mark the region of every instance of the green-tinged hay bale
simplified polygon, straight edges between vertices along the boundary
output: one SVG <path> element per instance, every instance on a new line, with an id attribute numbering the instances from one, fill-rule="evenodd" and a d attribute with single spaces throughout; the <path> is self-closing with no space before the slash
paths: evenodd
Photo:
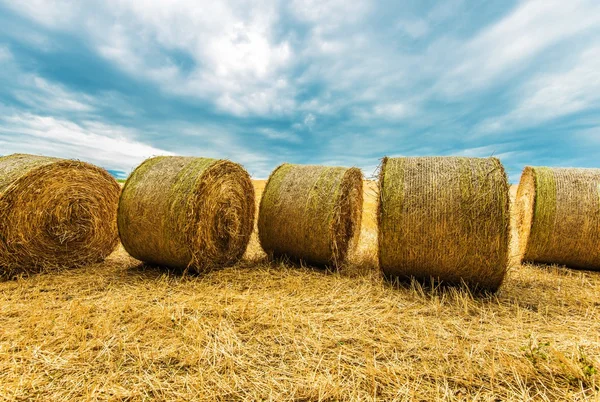
<path id="1" fill-rule="evenodd" d="M 349 249 L 354 246 L 360 232 L 363 198 L 363 184 L 361 171 L 356 168 L 332 167 L 284 164 L 273 171 L 265 187 L 260 206 L 258 226 L 260 243 L 266 252 L 277 257 L 283 256 L 315 265 L 338 268 L 346 259 Z"/>
<path id="2" fill-rule="evenodd" d="M 245 252 L 254 226 L 255 206 L 254 190 L 249 174 L 238 164 L 225 160 L 189 157 L 166 157 L 149 158 L 133 172 L 124 186 L 119 205 L 118 226 L 123 246 L 133 257 L 149 263 L 198 272 L 204 272 L 211 269 L 235 264 Z"/>
<path id="3" fill-rule="evenodd" d="M 600 270 L 600 169 L 554 168 L 529 166 L 524 169 L 517 193 L 516 209 L 519 238 L 520 257 L 524 261 L 564 265 L 576 268 Z"/>
<path id="4" fill-rule="evenodd" d="M 118 243 L 116 216 L 120 187 L 114 178 L 105 170 L 84 162 L 23 154 L 0 157 L 0 275 L 9 277 L 20 274 L 26 274 L 80 266 L 101 261 L 113 251 Z"/>
<path id="5" fill-rule="evenodd" d="M 450 284 L 464 283 L 478 290 L 496 291 L 502 282 L 508 267 L 510 238 L 509 187 L 505 171 L 499 160 L 494 158 L 436 157 L 414 157 L 410 158 L 384 158 L 379 176 L 380 194 L 378 213 L 378 241 L 380 266 L 386 275 L 408 278 L 413 277 L 426 280 L 432 278 Z"/>

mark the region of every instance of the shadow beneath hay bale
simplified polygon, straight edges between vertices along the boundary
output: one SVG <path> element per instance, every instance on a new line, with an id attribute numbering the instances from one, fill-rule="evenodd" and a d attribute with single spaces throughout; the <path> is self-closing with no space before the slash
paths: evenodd
<path id="1" fill-rule="evenodd" d="M 591 276 L 595 276 L 600 275 L 600 271 L 591 269 L 586 267 L 582 267 L 561 265 L 549 263 L 537 262 L 525 262 L 524 260 L 523 264 L 528 267 L 548 273 L 552 273 L 561 276 L 569 277 L 578 274 L 582 274 Z"/>
<path id="2" fill-rule="evenodd" d="M 279 268 L 283 267 L 297 269 L 307 270 L 320 273 L 327 274 L 331 274 L 338 273 L 340 269 L 333 266 L 312 263 L 303 259 L 292 257 L 285 255 L 274 254 L 270 254 L 265 258 L 265 262 L 271 265 L 275 268 Z"/>
<path id="3" fill-rule="evenodd" d="M 295 265 L 286 259 L 270 259 L 266 256 L 258 258 L 243 259 L 232 265 L 215 267 L 202 272 L 198 272 L 192 269 L 188 269 L 176 268 L 144 262 L 140 262 L 126 269 L 128 275 L 151 280 L 166 276 L 178 279 L 199 279 L 225 270 L 232 271 L 253 271 L 269 269 L 277 270 L 286 269 L 309 269 L 318 272 L 326 272 L 322 269 L 319 269 L 305 265 Z"/>
<path id="4" fill-rule="evenodd" d="M 165 275 L 183 276 L 183 270 L 179 269 L 174 269 L 167 267 L 143 262 L 139 262 L 141 263 L 132 266 L 126 269 L 126 274 L 137 277 L 141 277 L 145 279 L 156 279 Z"/>
<path id="5" fill-rule="evenodd" d="M 483 300 L 490 299 L 496 299 L 497 292 L 493 292 L 488 289 L 473 285 L 469 285 L 464 282 L 457 283 L 445 281 L 430 277 L 428 278 L 420 278 L 412 276 L 401 276 L 387 275 L 383 272 L 382 276 L 385 286 L 397 290 L 401 290 L 414 292 L 422 296 L 429 296 L 427 297 L 446 295 L 451 295 L 455 296 L 459 294 L 471 298 L 475 298 Z"/>
<path id="6" fill-rule="evenodd" d="M 140 263 L 130 267 L 126 270 L 127 274 L 138 277 L 142 277 L 145 279 L 155 279 L 166 276 L 183 279 L 188 278 L 190 279 L 201 278 L 211 273 L 220 271 L 226 268 L 238 268 L 238 264 L 227 267 L 223 266 L 200 272 L 190 269 L 177 268 L 144 262 L 140 262 Z"/>

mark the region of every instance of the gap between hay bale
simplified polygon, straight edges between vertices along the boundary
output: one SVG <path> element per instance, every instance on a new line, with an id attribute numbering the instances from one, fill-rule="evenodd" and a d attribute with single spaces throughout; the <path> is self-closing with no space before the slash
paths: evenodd
<path id="1" fill-rule="evenodd" d="M 275 256 L 283 256 L 315 265 L 339 268 L 345 262 L 349 249 L 354 246 L 359 235 L 362 216 L 363 190 L 362 172 L 356 168 L 332 167 L 304 165 L 283 164 L 273 171 L 265 187 L 260 206 L 258 226 L 260 243 L 266 252 Z"/>
<path id="2" fill-rule="evenodd" d="M 0 158 L 0 270 L 4 277 L 80 266 L 101 261 L 113 251 L 118 243 L 116 216 L 120 187 L 114 178 L 103 169 L 84 162 L 23 154 L 15 154 Z"/>
<path id="3" fill-rule="evenodd" d="M 519 249 L 523 261 L 565 265 L 576 268 L 600 270 L 600 169 L 554 168 L 529 166 L 524 169 L 517 194 L 516 210 L 519 228 Z"/>
<path id="4" fill-rule="evenodd" d="M 380 194 L 378 210 L 378 241 L 380 267 L 387 276 L 412 277 L 423 279 L 433 278 L 450 284 L 465 283 L 476 289 L 495 291 L 501 284 L 508 268 L 510 235 L 509 186 L 503 165 L 495 158 L 431 157 L 384 158 L 379 176 Z"/>
<path id="5" fill-rule="evenodd" d="M 249 175 L 241 166 L 230 161 L 189 157 L 156 157 L 147 160 L 134 171 L 125 184 L 119 205 L 118 226 L 124 248 L 134 257 L 148 263 L 201 272 L 234 264 L 241 258 L 247 246 L 253 229 L 255 212 L 254 191 Z"/>

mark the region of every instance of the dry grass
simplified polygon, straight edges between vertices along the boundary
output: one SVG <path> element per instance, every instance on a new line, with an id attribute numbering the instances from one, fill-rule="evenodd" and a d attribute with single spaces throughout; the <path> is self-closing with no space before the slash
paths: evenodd
<path id="1" fill-rule="evenodd" d="M 0 397 L 9 400 L 347 400 L 600 400 L 600 273 L 528 265 L 511 270 L 497 295 L 478 299 L 462 288 L 432 289 L 415 282 L 393 286 L 382 281 L 373 267 L 376 263 L 375 184 L 365 182 L 365 216 L 360 248 L 352 258 L 353 264 L 336 274 L 266 262 L 254 234 L 244 261 L 235 266 L 201 276 L 183 276 L 143 266 L 120 250 L 105 263 L 56 274 L 0 283 Z M 256 185 L 259 194 L 264 182 Z"/>

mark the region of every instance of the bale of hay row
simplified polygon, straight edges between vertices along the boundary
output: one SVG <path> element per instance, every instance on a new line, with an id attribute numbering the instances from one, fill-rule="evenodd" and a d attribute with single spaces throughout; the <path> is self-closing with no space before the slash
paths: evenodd
<path id="1" fill-rule="evenodd" d="M 204 158 L 163 156 L 149 159 L 136 168 L 125 183 L 119 205 L 118 226 L 123 246 L 133 257 L 149 263 L 198 272 L 204 272 L 214 268 L 232 265 L 240 259 L 246 250 L 254 226 L 255 206 L 254 189 L 248 173 L 238 164 L 229 161 Z"/>
<path id="2" fill-rule="evenodd" d="M 516 212 L 519 237 L 520 258 L 525 261 L 564 265 L 577 268 L 600 270 L 600 169 L 553 168 L 528 166 L 524 169 L 517 193 Z"/>
<path id="3" fill-rule="evenodd" d="M 316 265 L 338 268 L 345 260 L 349 250 L 355 243 L 360 232 L 363 198 L 363 184 L 361 170 L 354 168 L 283 164 L 273 171 L 265 187 L 260 205 L 258 227 L 260 243 L 266 252 L 275 256 L 282 256 Z"/>
<path id="4" fill-rule="evenodd" d="M 478 290 L 495 291 L 501 284 L 508 267 L 510 234 L 509 187 L 504 169 L 500 161 L 493 158 L 437 157 L 414 157 L 410 158 L 384 158 L 380 173 L 380 197 L 378 211 L 378 241 L 380 266 L 386 275 L 424 279 L 433 278 L 449 284 L 464 283 Z"/>
<path id="5" fill-rule="evenodd" d="M 116 216 L 120 187 L 114 178 L 105 170 L 83 162 L 22 154 L 15 154 L 0 158 L 0 271 L 4 277 L 63 268 L 70 268 L 101 261 L 113 251 L 118 243 Z"/>

